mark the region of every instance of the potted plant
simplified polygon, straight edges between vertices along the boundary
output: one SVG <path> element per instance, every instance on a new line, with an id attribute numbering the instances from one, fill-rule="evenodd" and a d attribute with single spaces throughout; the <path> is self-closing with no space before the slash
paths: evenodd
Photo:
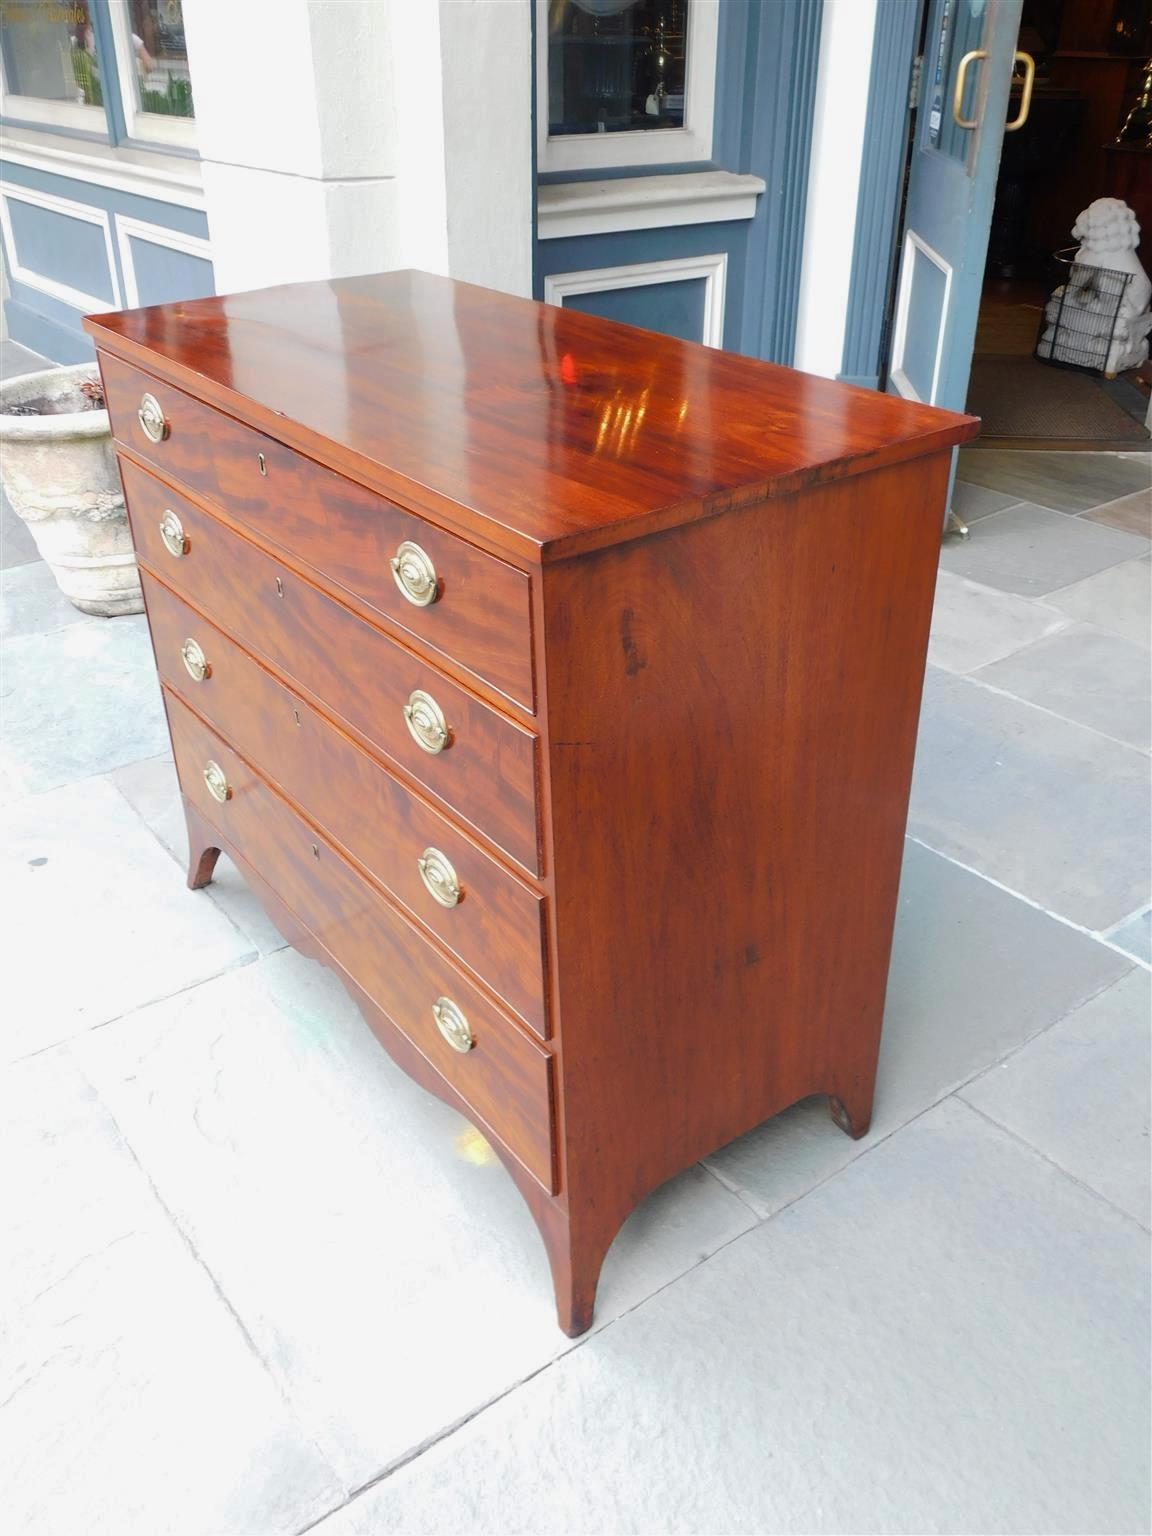
<path id="1" fill-rule="evenodd" d="M 99 376 L 93 364 L 80 364 L 17 376 L 0 384 L 0 460 L 4 489 L 17 514 L 27 523 L 40 553 L 51 568 L 61 591 L 83 612 L 103 616 L 142 612 L 143 600 Z"/>

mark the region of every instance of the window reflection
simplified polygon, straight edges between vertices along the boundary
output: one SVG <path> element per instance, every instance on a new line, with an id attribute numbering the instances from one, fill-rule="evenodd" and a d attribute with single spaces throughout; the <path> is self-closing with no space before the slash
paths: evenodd
<path id="1" fill-rule="evenodd" d="M 15 95 L 100 108 L 103 98 L 90 18 L 86 2 L 48 7 L 40 0 L 5 0 L 2 11 L 3 29 L 0 34 L 6 86 Z"/>
<path id="2" fill-rule="evenodd" d="M 190 118 L 194 115 L 181 0 L 131 0 L 130 15 L 132 57 L 135 65 L 137 106 L 140 111 L 163 116 Z"/>
<path id="3" fill-rule="evenodd" d="M 688 11 L 691 0 L 549 0 L 548 89 L 549 133 L 554 136 L 684 127 Z"/>

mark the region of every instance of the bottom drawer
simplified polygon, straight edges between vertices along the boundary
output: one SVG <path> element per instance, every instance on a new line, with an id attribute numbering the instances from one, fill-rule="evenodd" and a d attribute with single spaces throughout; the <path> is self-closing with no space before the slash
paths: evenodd
<path id="1" fill-rule="evenodd" d="M 270 886 L 323 946 L 469 1104 L 483 1128 L 504 1144 L 550 1193 L 555 1193 L 552 1135 L 551 1057 L 510 1022 L 437 952 L 236 753 L 166 688 L 165 700 L 180 783 L 186 797 Z"/>

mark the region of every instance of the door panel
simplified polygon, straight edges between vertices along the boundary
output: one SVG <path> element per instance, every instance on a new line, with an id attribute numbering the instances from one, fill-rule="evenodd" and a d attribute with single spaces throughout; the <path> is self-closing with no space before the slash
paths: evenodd
<path id="1" fill-rule="evenodd" d="M 910 169 L 904 237 L 897 294 L 889 388 L 905 397 L 962 411 L 967 391 L 1022 0 L 931 0 L 923 63 L 924 81 Z"/>

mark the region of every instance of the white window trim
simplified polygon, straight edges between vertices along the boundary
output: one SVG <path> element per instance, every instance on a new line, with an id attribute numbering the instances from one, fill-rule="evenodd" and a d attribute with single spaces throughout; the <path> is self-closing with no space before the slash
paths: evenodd
<path id="1" fill-rule="evenodd" d="M 33 190 L 7 182 L 0 182 L 0 233 L 10 277 L 85 313 L 108 312 L 123 307 L 115 260 L 109 216 L 106 211 L 37 190 Z M 9 201 L 16 201 L 43 208 L 99 227 L 103 232 L 108 270 L 112 289 L 112 298 L 89 294 L 23 266 L 19 260 L 9 210 Z"/>
<path id="2" fill-rule="evenodd" d="M 210 243 L 203 238 L 137 219 L 117 214 L 115 218 L 117 244 L 119 249 L 124 280 L 125 301 L 130 308 L 141 305 L 132 244 L 133 239 L 156 246 L 184 253 L 211 263 Z"/>
<path id="3" fill-rule="evenodd" d="M 548 133 L 548 0 L 536 0 L 537 11 L 536 48 L 538 170 L 544 172 L 686 163 L 712 158 L 718 39 L 719 0 L 689 0 L 684 127 L 553 136 Z"/>
<path id="4" fill-rule="evenodd" d="M 48 132 L 5 125 L 0 130 L 0 160 L 50 174 L 69 176 L 92 184 L 203 211 L 205 205 L 200 161 L 190 157 L 174 156 L 158 151 L 68 138 Z"/>
<path id="5" fill-rule="evenodd" d="M 109 0 L 117 72 L 128 138 L 141 142 L 195 149 L 197 143 L 195 118 L 172 117 L 140 110 L 136 103 L 138 81 L 130 18 L 126 0 Z"/>
<path id="6" fill-rule="evenodd" d="M 565 297 L 597 292 L 704 278 L 705 284 L 701 341 L 707 346 L 717 348 L 723 347 L 724 312 L 728 255 L 720 253 L 554 274 L 544 278 L 544 301 L 562 307 Z"/>
<path id="7" fill-rule="evenodd" d="M 107 120 L 104 107 L 74 102 L 19 95 L 9 89 L 1 52 L 0 55 L 0 115 L 25 122 L 86 132 L 96 132 L 107 139 Z"/>
<path id="8" fill-rule="evenodd" d="M 548 183 L 538 188 L 537 233 L 540 240 L 653 228 L 681 227 L 691 224 L 749 220 L 755 216 L 758 197 L 765 191 L 765 180 L 755 175 L 718 170 L 616 178 L 605 180 Z"/>
<path id="9" fill-rule="evenodd" d="M 890 370 L 890 379 L 901 397 L 920 403 L 934 404 L 937 396 L 944 352 L 944 342 L 949 320 L 953 266 L 911 229 L 906 234 L 899 285 Z M 916 252 L 921 254 L 944 274 L 945 281 L 934 358 L 929 399 L 924 401 L 913 385 L 904 367 L 908 337 L 908 325 Z"/>

